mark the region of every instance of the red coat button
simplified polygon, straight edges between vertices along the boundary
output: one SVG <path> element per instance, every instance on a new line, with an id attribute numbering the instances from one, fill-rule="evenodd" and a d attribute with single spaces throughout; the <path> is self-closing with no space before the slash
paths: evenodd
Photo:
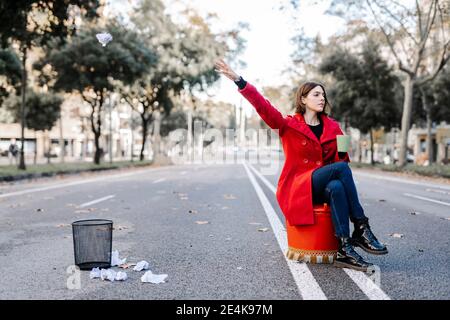
<path id="1" fill-rule="evenodd" d="M 307 144 L 306 140 L 302 140 L 301 144 L 302 142 L 302 145 L 306 145 Z"/>
<path id="2" fill-rule="evenodd" d="M 309 160 L 308 159 L 304 159 L 303 161 L 304 163 L 308 163 Z"/>
<path id="3" fill-rule="evenodd" d="M 321 165 L 321 161 L 316 161 L 316 163 L 317 165 Z"/>

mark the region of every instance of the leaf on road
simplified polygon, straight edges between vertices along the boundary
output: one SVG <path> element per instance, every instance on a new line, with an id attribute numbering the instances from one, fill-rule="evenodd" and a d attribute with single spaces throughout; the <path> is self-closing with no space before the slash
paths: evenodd
<path id="1" fill-rule="evenodd" d="M 389 235 L 392 237 L 397 238 L 403 238 L 404 236 L 404 234 L 394 233 Z"/>
<path id="2" fill-rule="evenodd" d="M 209 221 L 195 221 L 195 223 L 201 225 L 205 224 L 209 224 Z"/>
<path id="3" fill-rule="evenodd" d="M 194 214 L 198 213 L 198 211 L 193 209 L 192 209 L 187 212 Z"/>
<path id="4" fill-rule="evenodd" d="M 259 228 L 258 231 L 262 232 L 266 232 L 270 229 L 268 228 Z"/>
<path id="5" fill-rule="evenodd" d="M 76 210 L 73 212 L 78 213 L 88 213 L 91 211 L 82 209 L 80 210 Z"/>
<path id="6" fill-rule="evenodd" d="M 233 195 L 231 194 L 224 194 L 223 197 L 228 200 L 232 200 L 237 198 Z"/>
<path id="7" fill-rule="evenodd" d="M 57 227 L 69 227 L 72 225 L 68 224 L 58 224 Z"/>

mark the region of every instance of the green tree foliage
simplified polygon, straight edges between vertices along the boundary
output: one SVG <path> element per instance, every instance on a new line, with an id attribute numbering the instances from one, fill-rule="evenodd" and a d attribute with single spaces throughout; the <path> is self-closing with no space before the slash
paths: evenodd
<path id="1" fill-rule="evenodd" d="M 63 100 L 60 96 L 50 93 L 38 93 L 29 89 L 27 92 L 27 98 L 26 102 L 27 112 L 25 124 L 26 123 L 26 128 L 38 131 L 51 130 L 60 116 L 61 106 Z M 21 116 L 20 111 L 20 99 L 14 95 L 5 102 L 7 108 L 12 112 L 15 121 L 19 120 Z"/>
<path id="2" fill-rule="evenodd" d="M 103 30 L 95 26 L 80 30 L 79 35 L 70 39 L 64 46 L 60 46 L 56 41 L 49 45 L 49 53 L 34 66 L 42 72 L 41 79 L 53 86 L 55 90 L 62 90 L 68 92 L 78 92 L 91 107 L 90 120 L 95 139 L 95 148 L 94 162 L 99 165 L 102 150 L 100 144 L 102 125 L 102 113 L 105 102 L 113 89 L 115 81 L 120 81 L 126 84 L 131 84 L 138 78 L 143 76 L 156 62 L 157 57 L 140 39 L 138 34 L 126 29 L 117 22 L 111 22 L 106 28 L 113 37 L 113 41 L 104 47 L 98 43 L 95 35 Z"/>
<path id="3" fill-rule="evenodd" d="M 396 105 L 396 94 L 393 89 L 398 81 L 385 61 L 380 57 L 378 47 L 374 42 L 369 39 L 366 43 L 360 55 L 358 56 L 353 55 L 339 48 L 325 59 L 320 66 L 320 70 L 325 73 L 331 73 L 336 80 L 335 84 L 330 92 L 333 103 L 333 115 L 343 118 L 353 127 L 358 128 L 361 132 L 370 134 L 372 141 L 372 130 L 382 127 L 387 130 L 399 125 L 400 119 L 399 109 Z M 373 162 L 373 151 L 372 153 L 372 164 Z"/>
<path id="4" fill-rule="evenodd" d="M 51 130 L 60 116 L 61 107 L 63 100 L 60 96 L 52 93 L 38 93 L 28 89 L 26 97 L 26 106 L 27 112 L 25 120 L 25 124 L 26 128 L 37 131 Z M 13 115 L 16 122 L 20 120 L 21 116 L 20 109 L 21 101 L 17 96 L 13 96 L 8 99 L 6 103 L 9 110 Z M 48 149 L 48 162 L 50 162 L 49 151 Z"/>
<path id="5" fill-rule="evenodd" d="M 128 86 L 119 86 L 122 97 L 128 102 L 133 109 L 139 112 L 142 122 L 142 143 L 140 159 L 142 160 L 149 127 L 154 119 L 154 113 L 159 112 L 163 118 L 169 116 L 174 105 L 171 98 L 184 90 L 189 92 L 193 101 L 195 101 L 194 95 L 195 91 L 203 91 L 219 79 L 219 75 L 214 70 L 214 61 L 228 53 L 234 57 L 242 51 L 244 42 L 238 35 L 234 29 L 220 34 L 213 34 L 204 19 L 197 15 L 195 11 L 187 10 L 186 14 L 190 24 L 184 25 L 174 23 L 171 17 L 165 13 L 164 4 L 158 0 L 143 0 L 131 17 L 131 21 L 148 47 L 154 48 L 159 57 L 157 66 L 149 70 L 144 76 Z M 153 153 L 159 153 L 158 141 L 154 141 L 156 149 Z M 234 42 L 234 50 L 229 50 L 229 41 Z"/>
<path id="6" fill-rule="evenodd" d="M 99 5 L 99 0 L 67 0 L 63 1 L 55 0 L 23 0 L 19 1 L 0 1 L 0 41 L 3 48 L 9 47 L 12 42 L 18 43 L 20 48 L 21 55 L 22 69 L 21 92 L 22 96 L 21 115 L 21 144 L 19 169 L 26 170 L 24 155 L 24 132 L 26 112 L 25 104 L 26 98 L 27 78 L 26 65 L 28 50 L 33 47 L 39 47 L 45 44 L 53 38 L 57 37 L 63 41 L 66 36 L 74 32 L 75 30 L 70 23 L 69 10 L 72 6 L 77 6 L 86 17 L 91 18 L 96 16 L 96 10 Z"/>
<path id="7" fill-rule="evenodd" d="M 17 55 L 14 51 L 9 48 L 5 49 L 0 49 L 0 106 L 4 98 L 5 99 L 13 92 L 18 92 L 18 88 L 20 84 L 21 78 L 21 74 L 22 70 L 20 61 Z"/>

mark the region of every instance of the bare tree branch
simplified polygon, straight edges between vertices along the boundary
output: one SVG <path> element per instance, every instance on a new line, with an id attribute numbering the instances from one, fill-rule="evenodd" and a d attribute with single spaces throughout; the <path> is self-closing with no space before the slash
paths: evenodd
<path id="1" fill-rule="evenodd" d="M 406 7 L 406 6 L 402 4 L 397 1 L 393 0 L 390 1 L 392 2 L 406 11 L 408 15 L 413 16 L 414 14 L 414 13 L 410 11 L 410 9 Z"/>
<path id="2" fill-rule="evenodd" d="M 418 41 L 416 39 L 407 29 L 404 24 L 402 20 L 400 19 L 395 15 L 385 6 L 381 4 L 378 3 L 378 1 L 373 0 L 374 3 L 386 12 L 387 12 L 389 16 L 399 23 L 401 27 L 404 31 L 413 41 L 416 45 L 418 45 Z"/>
<path id="3" fill-rule="evenodd" d="M 444 19 L 444 14 L 441 7 L 438 2 L 438 4 L 437 5 L 439 13 L 439 15 L 441 23 L 442 38 L 444 43 L 446 42 L 446 36 L 444 25 L 445 24 Z"/>
<path id="4" fill-rule="evenodd" d="M 416 8 L 418 16 L 418 23 L 420 38 L 423 32 L 422 27 L 423 29 L 422 22 L 422 15 L 420 7 L 418 0 L 416 0 Z"/>
<path id="5" fill-rule="evenodd" d="M 423 34 L 423 38 L 421 38 L 422 43 L 423 42 L 426 42 L 430 31 L 433 25 L 435 18 L 437 10 L 437 1 L 439 0 L 435 0 L 431 3 L 429 11 L 427 15 L 426 26 L 425 33 Z M 433 14 L 431 18 L 430 17 L 432 11 L 433 13 Z M 433 3 L 434 5 L 434 11 L 433 8 Z"/>
<path id="6" fill-rule="evenodd" d="M 415 74 L 411 71 L 411 70 L 404 66 L 401 60 L 397 54 L 393 44 L 389 36 L 384 28 L 380 22 L 377 18 L 377 16 L 375 13 L 369 0 L 365 0 L 368 5 L 376 22 L 380 28 L 385 37 L 388 44 L 392 52 L 398 63 L 398 68 L 402 71 L 412 76 Z"/>
<path id="7" fill-rule="evenodd" d="M 429 81 L 431 81 L 435 79 L 435 78 L 442 69 L 450 59 L 450 54 L 447 50 L 450 44 L 450 40 L 449 40 L 444 45 L 440 61 L 438 65 L 434 71 L 428 76 L 422 78 L 418 80 L 418 84 L 422 85 L 423 84 Z"/>
<path id="8" fill-rule="evenodd" d="M 413 63 L 413 70 L 414 74 L 416 74 L 423 56 L 424 49 L 433 25 L 436 16 L 437 10 L 437 0 L 434 0 L 430 8 L 427 19 L 427 26 L 424 34 L 419 45 L 415 59 Z M 430 19 L 430 15 L 433 10 L 433 13 Z M 433 8 L 433 3 L 434 5 L 434 11 Z"/>

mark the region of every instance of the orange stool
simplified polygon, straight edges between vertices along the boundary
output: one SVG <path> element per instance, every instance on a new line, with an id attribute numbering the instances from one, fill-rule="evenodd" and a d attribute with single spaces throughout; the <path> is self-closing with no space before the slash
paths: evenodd
<path id="1" fill-rule="evenodd" d="M 326 202 L 322 205 L 314 205 L 313 207 L 315 224 L 311 225 L 304 225 L 292 226 L 286 221 L 287 236 L 288 242 L 288 250 L 286 254 L 288 259 L 313 263 L 332 263 L 336 257 L 338 246 L 338 239 L 335 237 L 330 208 Z"/>

